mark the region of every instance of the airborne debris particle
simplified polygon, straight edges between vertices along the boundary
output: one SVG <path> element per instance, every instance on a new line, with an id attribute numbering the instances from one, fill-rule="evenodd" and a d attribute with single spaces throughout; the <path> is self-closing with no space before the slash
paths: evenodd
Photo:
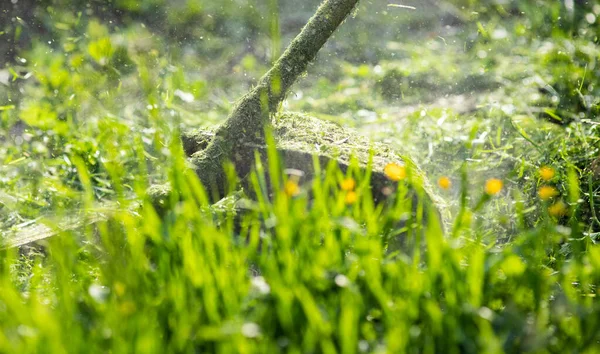
<path id="1" fill-rule="evenodd" d="M 403 8 L 405 9 L 416 10 L 416 7 L 411 6 L 407 5 L 395 4 L 389 4 L 386 6 L 390 7 Z"/>

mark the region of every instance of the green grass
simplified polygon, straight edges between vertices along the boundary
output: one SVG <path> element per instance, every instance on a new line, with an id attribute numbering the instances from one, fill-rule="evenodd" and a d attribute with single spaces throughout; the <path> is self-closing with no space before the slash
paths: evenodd
<path id="1" fill-rule="evenodd" d="M 18 54 L 24 59 L 0 69 L 0 235 L 38 223 L 56 226 L 56 221 L 77 215 L 84 222 L 101 213 L 109 216 L 103 221 L 64 232 L 29 247 L 0 250 L 0 353 L 57 352 L 338 352 L 444 353 L 559 352 L 595 353 L 600 350 L 600 233 L 597 159 L 600 76 L 597 21 L 590 23 L 588 13 L 600 17 L 600 8 L 589 5 L 567 17 L 561 1 L 544 7 L 534 0 L 520 1 L 504 8 L 492 1 L 454 1 L 458 23 L 436 25 L 439 12 L 401 12 L 364 1 L 355 18 L 348 20 L 283 106 L 353 127 L 366 136 L 412 156 L 434 185 L 439 177 L 449 176 L 452 186 L 435 190 L 444 200 L 441 220 L 427 205 L 413 205 L 402 196 L 415 181 L 403 180 L 387 209 L 372 204 L 364 175 L 354 168 L 348 174 L 357 181 L 357 200 L 349 205 L 340 184 L 345 176 L 333 165 L 319 172 L 322 177 L 301 186 L 298 195 L 286 193 L 284 172 L 274 158 L 249 178 L 257 194 L 237 192 L 212 206 L 195 176 L 189 169 L 178 139 L 181 129 L 215 126 L 225 117 L 233 103 L 268 67 L 271 27 L 252 11 L 229 4 L 220 10 L 187 3 L 163 22 L 145 26 L 154 10 L 120 0 L 115 3 L 126 12 L 120 19 L 39 8 L 50 42 L 42 34 Z M 169 182 L 174 190 L 157 213 L 146 193 L 151 185 Z M 297 31 L 289 2 L 282 1 L 282 43 Z M 504 181 L 498 195 L 485 194 L 485 182 L 493 177 Z M 265 175 L 277 182 L 273 198 L 264 197 Z M 556 187 L 557 195 L 545 201 L 537 194 L 542 186 Z M 556 175 L 545 179 L 539 168 L 550 165 Z M 181 26 L 189 26 L 191 40 L 179 39 Z M 241 18 L 246 32 L 236 30 Z M 156 0 L 161 9 L 169 4 Z"/>
<path id="2" fill-rule="evenodd" d="M 7 352 L 50 351 L 140 351 L 147 352 L 186 351 L 268 352 L 279 351 L 324 352 L 347 351 L 426 351 L 463 352 L 538 351 L 590 350 L 598 344 L 597 287 L 600 276 L 600 247 L 591 245 L 574 229 L 568 236 L 550 215 L 542 218 L 537 228 L 522 230 L 504 247 L 482 243 L 484 231 L 468 218 L 469 206 L 454 229 L 444 236 L 440 220 L 434 217 L 422 221 L 409 204 L 401 203 L 383 212 L 373 207 L 367 191 L 358 190 L 360 197 L 356 204 L 346 205 L 334 165 L 310 186 L 316 198 L 309 203 L 305 191 L 293 198 L 280 191 L 271 202 L 259 199 L 235 228 L 231 212 L 212 210 L 195 176 L 182 169 L 181 152 L 173 149 L 169 177 L 180 193 L 179 200 L 161 219 L 148 204 L 137 215 L 123 212 L 76 237 L 69 233 L 48 240 L 42 251 L 3 251 L 0 295 L 2 331 L 0 350 Z M 388 252 L 386 224 L 407 217 L 403 252 Z M 260 170 L 253 178 L 257 187 L 261 184 Z M 567 257 L 561 248 L 571 246 L 571 255 Z M 401 181 L 398 194 L 403 194 L 405 182 Z"/>

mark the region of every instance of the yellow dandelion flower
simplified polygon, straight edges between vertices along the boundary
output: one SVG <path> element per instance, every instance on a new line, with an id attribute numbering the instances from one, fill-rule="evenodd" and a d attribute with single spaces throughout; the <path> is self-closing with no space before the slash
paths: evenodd
<path id="1" fill-rule="evenodd" d="M 445 176 L 443 176 L 439 178 L 437 182 L 439 187 L 442 189 L 447 190 L 452 187 L 452 183 L 449 177 Z"/>
<path id="2" fill-rule="evenodd" d="M 289 180 L 287 182 L 286 180 L 284 187 L 284 191 L 287 196 L 292 197 L 297 195 L 300 193 L 300 189 L 299 185 L 296 182 Z"/>
<path id="3" fill-rule="evenodd" d="M 539 174 L 541 178 L 545 181 L 550 181 L 555 175 L 555 171 L 552 167 L 546 166 L 544 166 L 539 169 Z"/>
<path id="4" fill-rule="evenodd" d="M 356 202 L 358 198 L 358 197 L 357 193 L 353 191 L 348 191 L 345 197 L 345 203 L 348 204 L 352 204 Z"/>
<path id="5" fill-rule="evenodd" d="M 406 178 L 406 168 L 403 166 L 399 165 L 395 163 L 389 163 L 385 166 L 384 171 L 385 175 L 391 180 L 394 181 L 398 181 L 402 180 Z"/>
<path id="6" fill-rule="evenodd" d="M 345 179 L 341 181 L 340 186 L 341 189 L 345 191 L 351 191 L 355 189 L 356 183 L 354 179 L 350 178 L 345 178 Z"/>
<path id="7" fill-rule="evenodd" d="M 558 201 L 549 207 L 548 210 L 549 214 L 555 217 L 559 217 L 565 215 L 567 212 L 567 207 L 565 203 L 561 201 Z"/>
<path id="8" fill-rule="evenodd" d="M 496 195 L 502 190 L 503 186 L 503 181 L 499 179 L 493 178 L 486 180 L 484 191 L 485 189 L 485 193 L 491 196 Z"/>
<path id="9" fill-rule="evenodd" d="M 545 201 L 550 199 L 558 195 L 558 190 L 555 188 L 551 186 L 541 186 L 538 191 L 538 195 L 541 200 Z"/>

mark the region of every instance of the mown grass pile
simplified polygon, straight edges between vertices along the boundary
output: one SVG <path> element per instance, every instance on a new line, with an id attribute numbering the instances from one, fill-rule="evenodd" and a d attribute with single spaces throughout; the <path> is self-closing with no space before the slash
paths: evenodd
<path id="1" fill-rule="evenodd" d="M 419 10 L 414 12 L 372 11 L 379 3 L 363 2 L 355 19 L 348 20 L 283 106 L 356 127 L 366 134 L 414 156 L 448 206 L 443 221 L 429 205 L 415 205 L 405 194 L 414 181 L 410 170 L 391 164 L 386 173 L 399 187 L 386 209 L 373 204 L 365 175 L 356 167 L 343 174 L 334 164 L 316 173 L 322 177 L 303 185 L 285 176 L 275 154 L 250 177 L 253 201 L 238 192 L 212 206 L 187 163 L 178 137 L 182 128 L 215 125 L 231 109 L 231 103 L 268 67 L 268 40 L 259 34 L 270 29 L 254 12 L 229 2 L 222 8 L 196 6 L 190 0 L 163 22 L 141 25 L 169 3 L 157 0 L 148 8 L 120 0 L 114 2 L 122 13 L 98 15 L 96 5 L 84 13 L 71 13 L 48 5 L 35 10 L 48 30 L 20 52 L 16 61 L 0 70 L 0 236 L 33 223 L 53 225 L 64 216 L 80 215 L 83 221 L 100 211 L 109 217 L 25 248 L 0 250 L 0 352 L 426 352 L 430 353 L 571 352 L 596 353 L 600 347 L 600 258 L 598 206 L 598 95 L 600 75 L 598 41 L 600 7 L 590 3 L 570 12 L 565 2 L 518 1 L 504 7 L 492 1 L 435 2 L 452 16 Z M 174 190 L 158 213 L 146 193 L 150 186 L 168 181 Z M 264 192 L 267 176 L 276 193 L 269 199 Z M 190 26 L 190 41 L 181 38 L 181 26 Z M 237 30 L 237 18 L 244 18 L 246 32 Z M 298 28 L 283 29 L 284 41 Z M 397 27 L 412 35 L 399 38 Z M 282 1 L 282 10 L 298 4 Z"/>

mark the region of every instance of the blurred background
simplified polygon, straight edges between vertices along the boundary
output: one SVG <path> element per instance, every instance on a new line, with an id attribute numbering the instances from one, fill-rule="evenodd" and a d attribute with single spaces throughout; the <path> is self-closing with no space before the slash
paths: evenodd
<path id="1" fill-rule="evenodd" d="M 507 179 L 506 199 L 511 201 L 515 193 L 534 196 L 536 189 L 532 171 L 545 163 L 559 166 L 565 155 L 582 171 L 591 171 L 598 152 L 596 125 L 599 92 L 598 43 L 600 6 L 593 1 L 569 0 L 493 0 L 419 1 L 363 0 L 325 47 L 285 101 L 283 109 L 304 112 L 350 127 L 415 159 L 433 181 L 444 175 L 459 180 L 462 165 L 468 164 L 473 187 L 492 176 Z M 58 205 L 72 204 L 71 189 L 81 188 L 71 157 L 80 156 L 92 174 L 97 199 L 109 198 L 114 191 L 111 174 L 133 181 L 137 170 L 132 136 L 138 136 L 147 154 L 153 182 L 164 180 L 165 148 L 177 128 L 213 127 L 223 121 L 234 103 L 264 73 L 319 6 L 319 0 L 208 1 L 204 0 L 108 0 L 5 0 L 0 5 L 0 133 L 1 188 L 22 201 L 18 212 L 2 212 L 5 226 Z M 492 214 L 509 215 L 515 203 L 498 202 Z M 516 221 L 502 217 L 495 227 L 511 231 Z M 458 182 L 445 195 L 451 204 L 459 190 Z"/>

